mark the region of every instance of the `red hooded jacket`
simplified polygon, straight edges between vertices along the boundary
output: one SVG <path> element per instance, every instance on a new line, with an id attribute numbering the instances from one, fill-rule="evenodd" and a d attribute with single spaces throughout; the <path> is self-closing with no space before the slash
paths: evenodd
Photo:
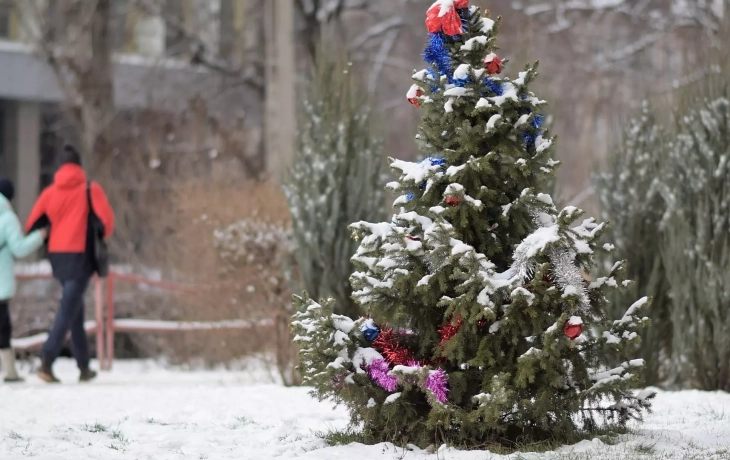
<path id="1" fill-rule="evenodd" d="M 49 257 L 57 278 L 66 278 L 81 270 L 87 251 L 87 235 L 89 212 L 87 193 L 88 184 L 86 174 L 80 166 L 73 164 L 65 164 L 55 174 L 53 184 L 44 190 L 33 208 L 26 224 L 27 231 L 47 223 L 50 227 L 48 247 Z M 114 213 L 102 188 L 99 184 L 91 182 L 91 197 L 94 211 L 104 225 L 105 238 L 110 237 L 114 230 Z"/>

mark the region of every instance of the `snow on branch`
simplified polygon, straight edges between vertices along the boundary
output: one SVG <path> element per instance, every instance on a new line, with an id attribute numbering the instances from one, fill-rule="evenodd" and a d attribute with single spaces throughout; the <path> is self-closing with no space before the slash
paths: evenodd
<path id="1" fill-rule="evenodd" d="M 627 311 L 621 319 L 614 322 L 614 326 L 621 326 L 630 325 L 636 322 L 642 320 L 635 316 L 643 307 L 649 303 L 649 298 L 645 296 L 634 303 Z"/>

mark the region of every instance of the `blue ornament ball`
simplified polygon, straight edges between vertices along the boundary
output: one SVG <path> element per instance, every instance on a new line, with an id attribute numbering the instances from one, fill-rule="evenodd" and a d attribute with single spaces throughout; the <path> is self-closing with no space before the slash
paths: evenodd
<path id="1" fill-rule="evenodd" d="M 379 336 L 380 329 L 375 322 L 371 319 L 367 319 L 361 327 L 361 331 L 362 331 L 365 338 L 369 341 L 374 341 Z"/>
<path id="2" fill-rule="evenodd" d="M 440 166 L 445 165 L 446 161 L 444 158 L 433 157 L 429 157 L 429 160 L 432 166 Z"/>

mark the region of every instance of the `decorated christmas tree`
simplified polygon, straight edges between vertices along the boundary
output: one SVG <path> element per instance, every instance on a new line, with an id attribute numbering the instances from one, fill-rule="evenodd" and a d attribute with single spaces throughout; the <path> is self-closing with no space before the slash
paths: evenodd
<path id="1" fill-rule="evenodd" d="M 417 140 L 426 158 L 418 163 L 392 160 L 391 166 L 401 177 L 386 187 L 397 194 L 393 221 L 380 223 L 357 222 L 350 227 L 361 245 L 352 259 L 357 269 L 351 278 L 355 298 L 369 316 L 356 320 L 332 314 L 333 300 L 316 302 L 305 295 L 294 298 L 298 312 L 293 323 L 305 383 L 313 386 L 315 396 L 347 405 L 354 428 L 362 430 L 365 442 L 392 441 L 425 446 L 442 443 L 473 447 L 490 443 L 545 440 L 570 440 L 605 423 L 623 424 L 648 410 L 651 392 L 634 393 L 643 362 L 625 357 L 629 345 L 639 340 L 636 329 L 646 324 L 642 311 L 650 299 L 638 299 L 620 318 L 607 318 L 605 290 L 623 287 L 621 262 L 595 281 L 588 280 L 596 251 L 611 251 L 612 245 L 597 243 L 606 226 L 591 219 L 579 220 L 583 212 L 571 206 L 558 212 L 549 195 L 540 192 L 559 164 L 551 158 L 555 140 L 541 129 L 543 101 L 527 89 L 537 74 L 537 65 L 528 66 L 513 79 L 501 76 L 506 61 L 497 56 L 495 44 L 499 23 L 465 0 L 438 0 L 427 12 L 428 43 L 424 55 L 428 67 L 415 73 L 407 99 L 424 113 Z"/>

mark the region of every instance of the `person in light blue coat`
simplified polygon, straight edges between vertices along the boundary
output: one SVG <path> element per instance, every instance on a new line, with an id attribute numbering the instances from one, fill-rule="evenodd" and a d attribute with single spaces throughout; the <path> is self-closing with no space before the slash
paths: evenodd
<path id="1" fill-rule="evenodd" d="M 6 179 L 0 179 L 0 362 L 5 371 L 5 383 L 23 382 L 18 374 L 15 364 L 15 354 L 11 347 L 12 324 L 9 309 L 9 301 L 15 296 L 16 284 L 14 270 L 14 259 L 28 256 L 41 247 L 46 236 L 46 230 L 37 230 L 25 236 L 20 222 L 11 205 L 14 194 L 14 188 L 12 182 Z"/>

